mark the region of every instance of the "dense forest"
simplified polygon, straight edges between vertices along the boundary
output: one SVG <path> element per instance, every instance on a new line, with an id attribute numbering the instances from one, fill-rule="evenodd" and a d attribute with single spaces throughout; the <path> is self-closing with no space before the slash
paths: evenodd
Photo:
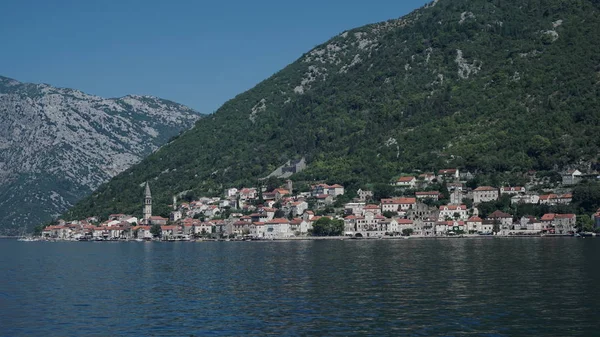
<path id="1" fill-rule="evenodd" d="M 251 89 L 228 101 L 214 114 L 199 121 L 194 128 L 181 135 L 137 165 L 120 174 L 65 214 L 67 218 L 109 214 L 113 212 L 139 214 L 144 181 L 150 181 L 159 213 L 165 213 L 172 195 L 187 191 L 188 196 L 213 195 L 230 186 L 256 185 L 258 180 L 289 159 L 307 158 L 308 169 L 293 176 L 293 180 L 339 183 L 351 188 L 368 183 L 386 183 L 403 172 L 428 171 L 448 167 L 457 167 L 487 175 L 503 172 L 524 172 L 528 170 L 557 170 L 594 164 L 598 160 L 600 75 L 600 2 L 589 0 L 440 0 L 401 18 L 346 31 L 301 56 L 298 60 Z"/>

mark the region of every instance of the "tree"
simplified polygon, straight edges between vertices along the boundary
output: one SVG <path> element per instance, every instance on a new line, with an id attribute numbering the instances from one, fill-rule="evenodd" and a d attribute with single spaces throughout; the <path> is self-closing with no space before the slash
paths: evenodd
<path id="1" fill-rule="evenodd" d="M 343 220 L 337 219 L 331 219 L 327 217 L 322 217 L 314 223 L 312 233 L 313 236 L 338 236 L 343 234 L 344 228 L 344 224 Z"/>
<path id="2" fill-rule="evenodd" d="M 493 224 L 493 228 L 492 230 L 494 234 L 498 233 L 500 230 L 500 222 L 498 220 L 494 220 Z"/>
<path id="3" fill-rule="evenodd" d="M 393 186 L 386 184 L 376 184 L 373 189 L 373 196 L 374 200 L 379 200 L 391 197 L 395 191 L 395 189 Z"/>
<path id="4" fill-rule="evenodd" d="M 477 207 L 479 212 L 479 216 L 483 218 L 487 217 L 490 214 L 496 210 L 497 210 L 496 204 L 493 200 L 489 202 L 483 202 L 478 204 Z"/>
<path id="5" fill-rule="evenodd" d="M 594 229 L 593 225 L 593 221 L 589 215 L 585 214 L 577 217 L 576 224 L 578 231 L 588 232 L 592 232 Z"/>
<path id="6" fill-rule="evenodd" d="M 275 189 L 279 188 L 279 187 L 283 182 L 284 181 L 280 179 L 275 177 L 269 177 L 265 182 L 266 188 L 269 192 L 274 190 Z M 292 192 L 291 190 L 290 193 Z"/>
<path id="7" fill-rule="evenodd" d="M 41 236 L 43 231 L 44 226 L 45 225 L 41 224 L 36 226 L 35 225 L 33 235 L 36 236 Z"/>
<path id="8" fill-rule="evenodd" d="M 277 218 L 281 218 L 285 217 L 285 212 L 282 210 L 281 209 L 277 209 L 275 212 L 274 217 Z"/>
<path id="9" fill-rule="evenodd" d="M 384 211 L 382 215 L 387 218 L 393 218 L 393 217 L 398 215 L 398 213 L 397 212 L 389 211 Z"/>
<path id="10" fill-rule="evenodd" d="M 581 184 L 575 187 L 573 193 L 573 202 L 579 205 L 579 207 L 583 208 L 585 212 L 595 212 L 600 206 L 600 184 L 596 183 L 589 183 L 587 184 Z"/>
<path id="11" fill-rule="evenodd" d="M 257 192 L 258 194 L 257 199 L 259 204 L 263 204 L 264 202 L 263 194 L 262 189 L 262 185 L 260 182 L 258 185 Z"/>
<path id="12" fill-rule="evenodd" d="M 162 233 L 162 229 L 160 225 L 156 224 L 154 224 L 150 229 L 150 233 L 155 237 L 161 237 Z"/>
<path id="13" fill-rule="evenodd" d="M 412 228 L 406 228 L 402 230 L 402 235 L 404 236 L 408 236 L 412 235 L 413 231 L 414 232 Z"/>
<path id="14" fill-rule="evenodd" d="M 462 201 L 463 204 L 469 209 L 473 207 L 473 200 L 469 198 L 463 198 Z"/>

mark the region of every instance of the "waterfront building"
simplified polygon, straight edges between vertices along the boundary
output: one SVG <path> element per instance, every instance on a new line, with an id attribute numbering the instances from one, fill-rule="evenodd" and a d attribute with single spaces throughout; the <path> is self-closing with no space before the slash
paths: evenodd
<path id="1" fill-rule="evenodd" d="M 145 195 L 143 211 L 143 219 L 147 224 L 149 220 L 152 215 L 152 198 L 150 188 L 148 182 L 146 182 L 145 189 Z"/>

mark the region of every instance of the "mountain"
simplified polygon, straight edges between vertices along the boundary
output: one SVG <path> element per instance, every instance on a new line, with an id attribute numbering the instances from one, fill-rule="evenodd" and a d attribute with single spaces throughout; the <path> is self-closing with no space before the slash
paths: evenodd
<path id="1" fill-rule="evenodd" d="M 89 194 L 101 184 L 135 164 L 182 131 L 191 127 L 200 116 L 197 112 L 179 104 L 149 96 L 127 96 L 116 99 L 106 99 L 71 89 L 56 88 L 45 84 L 28 84 L 4 77 L 0 78 L 0 234 L 17 234 L 26 226 L 33 226 L 61 214 L 81 198 Z"/>
<path id="2" fill-rule="evenodd" d="M 600 44 L 596 41 L 600 33 L 600 2 L 596 0 L 437 0 L 401 18 L 345 31 L 301 56 L 298 60 L 246 92 L 225 103 L 216 113 L 200 121 L 196 127 L 100 187 L 94 194 L 78 203 L 66 216 L 105 215 L 111 212 L 141 213 L 142 182 L 150 181 L 157 204 L 166 205 L 173 194 L 188 191 L 192 195 L 220 193 L 227 186 L 255 185 L 257 178 L 264 177 L 288 160 L 306 157 L 307 169 L 291 178 L 306 181 L 321 180 L 356 188 L 365 183 L 385 183 L 405 172 L 455 167 L 490 174 L 507 171 L 549 170 L 592 165 L 598 160 L 600 113 Z M 164 206 L 158 213 L 167 213 Z"/>

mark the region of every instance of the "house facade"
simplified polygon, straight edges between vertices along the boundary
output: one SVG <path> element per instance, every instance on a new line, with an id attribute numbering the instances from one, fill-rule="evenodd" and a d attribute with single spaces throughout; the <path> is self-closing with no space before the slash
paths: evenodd
<path id="1" fill-rule="evenodd" d="M 439 207 L 439 213 L 438 217 L 439 221 L 445 221 L 448 219 L 455 219 L 455 215 L 460 220 L 468 220 L 468 208 L 464 205 L 444 205 Z"/>
<path id="2" fill-rule="evenodd" d="M 473 200 L 475 204 L 480 204 L 478 203 L 493 201 L 498 200 L 499 196 L 499 192 L 498 189 L 490 186 L 481 186 L 473 190 Z"/>

